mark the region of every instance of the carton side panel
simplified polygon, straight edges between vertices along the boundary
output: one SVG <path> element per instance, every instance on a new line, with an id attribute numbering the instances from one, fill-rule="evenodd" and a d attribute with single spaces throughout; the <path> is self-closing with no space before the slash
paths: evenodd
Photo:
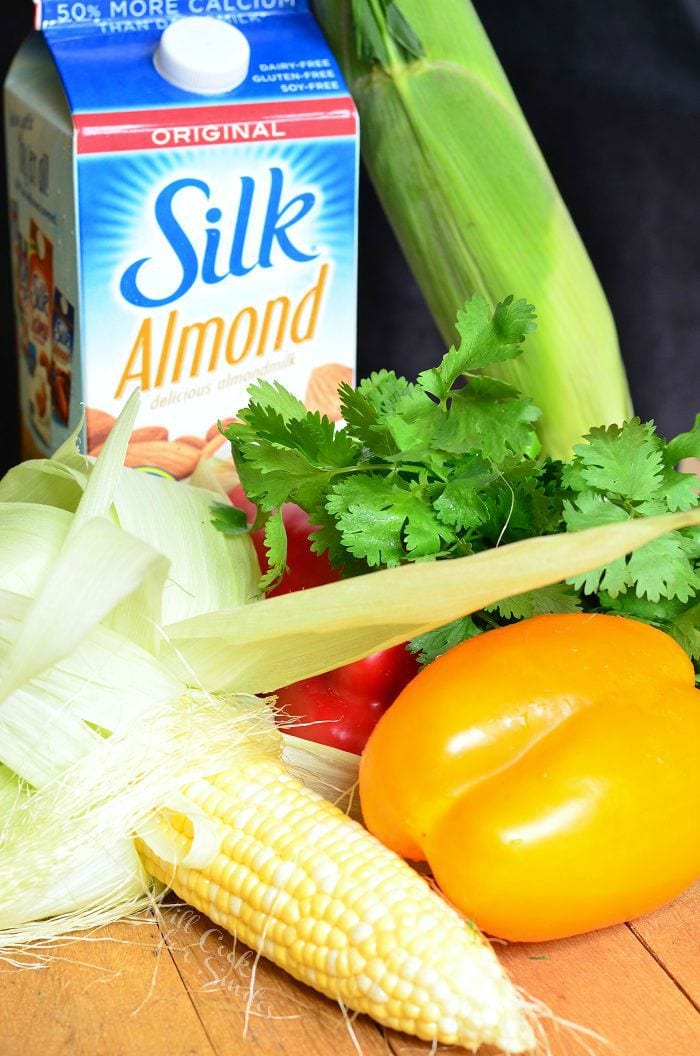
<path id="1" fill-rule="evenodd" d="M 10 66 L 5 82 L 5 91 L 22 99 L 26 107 L 35 112 L 40 111 L 43 119 L 67 135 L 72 134 L 72 119 L 70 109 L 61 80 L 44 37 L 39 33 L 32 33 L 17 53 Z"/>
<path id="2" fill-rule="evenodd" d="M 22 457 L 43 457 L 56 449 L 77 425 L 80 417 L 81 383 L 78 340 L 78 291 L 73 138 L 72 127 L 62 90 L 45 48 L 32 38 L 15 61 L 5 88 L 5 114 L 13 294 L 17 344 Z"/>

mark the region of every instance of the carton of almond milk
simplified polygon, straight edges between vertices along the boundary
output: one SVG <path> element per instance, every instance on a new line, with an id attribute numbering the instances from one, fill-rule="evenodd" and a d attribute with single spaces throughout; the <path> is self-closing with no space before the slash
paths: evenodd
<path id="1" fill-rule="evenodd" d="M 338 419 L 337 383 L 354 380 L 355 354 L 358 120 L 340 72 L 304 0 L 107 0 L 36 4 L 36 31 L 16 56 L 4 87 L 24 457 L 44 455 L 58 447 L 85 416 L 85 450 L 96 453 L 125 400 L 136 387 L 143 393 L 139 429 L 128 454 L 128 463 L 180 479 L 222 442 L 215 424 L 246 404 L 246 389 L 255 379 L 279 380 L 314 409 Z"/>

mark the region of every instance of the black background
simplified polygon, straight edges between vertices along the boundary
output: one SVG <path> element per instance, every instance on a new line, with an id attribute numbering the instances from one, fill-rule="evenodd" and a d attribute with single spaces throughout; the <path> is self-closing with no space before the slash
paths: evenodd
<path id="1" fill-rule="evenodd" d="M 661 434 L 670 435 L 688 428 L 700 402 L 700 0 L 477 0 L 476 6 L 596 266 L 614 311 L 637 414 L 656 420 Z M 384 365 L 411 376 L 440 357 L 443 347 L 366 180 L 361 193 L 359 344 L 360 374 Z M 16 383 L 6 208 L 2 205 L 0 235 L 0 472 L 18 459 Z M 0 74 L 3 78 L 12 56 L 32 25 L 32 0 L 11 0 L 12 8 L 0 15 Z M 6 202 L 3 170 L 1 197 Z"/>

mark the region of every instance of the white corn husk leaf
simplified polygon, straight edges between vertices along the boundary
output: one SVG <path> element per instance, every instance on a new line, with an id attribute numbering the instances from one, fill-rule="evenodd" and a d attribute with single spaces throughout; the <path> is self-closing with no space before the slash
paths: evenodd
<path id="1" fill-rule="evenodd" d="M 62 657 L 44 669 L 42 659 L 36 662 L 37 670 L 0 703 L 0 754 L 19 776 L 35 787 L 40 787 L 56 779 L 66 767 L 75 763 L 101 739 L 97 730 L 117 734 L 126 733 L 133 724 L 151 711 L 180 696 L 186 685 L 173 677 L 147 652 L 135 643 L 105 627 L 96 625 L 76 644 L 70 644 Z M 0 664 L 5 664 L 10 650 L 22 630 L 31 627 L 31 599 L 0 590 Z"/>
<path id="2" fill-rule="evenodd" d="M 102 920 L 107 906 L 111 914 L 129 912 L 147 891 L 146 878 L 134 848 L 132 826 L 141 811 L 145 816 L 162 801 L 149 795 L 145 751 L 150 747 L 151 771 L 162 775 L 160 750 L 139 721 L 130 723 L 125 733 L 106 738 L 109 727 L 96 728 L 79 714 L 86 700 L 75 681 L 89 688 L 97 660 L 89 648 L 89 634 L 98 629 L 102 679 L 130 699 L 139 692 L 119 647 L 123 640 L 135 652 L 134 642 L 98 626 L 111 609 L 151 577 L 153 564 L 168 566 L 162 557 L 103 518 L 92 518 L 70 535 L 47 570 L 33 598 L 0 591 L 0 759 L 34 788 L 5 808 L 0 835 L 0 927 L 4 932 L 1 947 L 55 935 Z M 144 709 L 148 717 L 159 714 L 157 698 Z M 114 720 L 124 725 L 124 709 L 114 708 Z M 109 719 L 97 689 L 95 706 Z M 103 639 L 111 633 L 114 649 L 111 656 Z M 96 572 L 109 566 L 102 581 L 96 582 Z M 158 663 L 144 652 L 143 662 Z M 40 920 L 47 915 L 54 919 L 44 926 Z M 114 561 L 115 544 L 120 553 Z"/>
<path id="3" fill-rule="evenodd" d="M 23 594 L 29 597 L 34 595 L 57 557 L 65 541 L 72 522 L 72 515 L 66 510 L 49 506 L 20 502 L 0 501 L 0 588 Z"/>
<path id="4" fill-rule="evenodd" d="M 135 640 L 155 641 L 163 586 L 167 572 L 167 560 L 158 552 L 103 518 L 94 518 L 81 526 L 75 534 L 69 533 L 62 549 L 47 571 L 43 583 L 31 603 L 0 677 L 0 700 L 70 653 L 92 627 L 110 617 L 118 627 L 127 627 Z M 137 603 L 132 597 L 138 591 Z"/>
<path id="5" fill-rule="evenodd" d="M 128 913 L 153 897 L 135 848 L 134 835 L 156 810 L 178 801 L 179 789 L 192 775 L 230 764 L 235 749 L 248 751 L 264 705 L 257 701 L 242 711 L 194 697 L 156 659 L 162 605 L 166 594 L 170 553 L 185 570 L 193 564 L 206 589 L 195 581 L 172 589 L 171 615 L 197 613 L 216 603 L 240 604 L 258 578 L 257 564 L 250 540 L 228 541 L 208 524 L 212 497 L 198 490 L 194 500 L 180 504 L 170 495 L 156 503 L 146 477 L 123 470 L 122 462 L 137 405 L 132 399 L 106 442 L 101 459 L 93 465 L 68 444 L 55 459 L 19 466 L 0 485 L 0 577 L 0 927 L 4 947 L 85 927 Z M 117 521 L 141 524 L 144 540 L 128 533 Z M 215 551 L 212 576 L 205 577 L 207 549 Z M 151 531 L 138 514 L 139 504 L 151 510 Z M 59 507 L 50 505 L 57 480 Z M 152 547 L 155 538 L 168 554 Z"/>
<path id="6" fill-rule="evenodd" d="M 171 568 L 162 599 L 164 621 L 170 622 L 222 608 L 233 608 L 256 598 L 260 571 L 250 538 L 227 536 L 211 528 L 212 506 L 220 497 L 201 488 L 189 487 L 144 473 L 123 471 L 114 504 L 118 523 L 127 531 L 146 541 L 168 558 Z"/>
<path id="7" fill-rule="evenodd" d="M 336 804 L 355 820 L 362 821 L 358 786 L 360 756 L 332 746 L 306 740 L 301 737 L 283 734 L 283 757 L 288 766 L 299 776 L 304 783 L 316 791 L 326 799 Z"/>
<path id="8" fill-rule="evenodd" d="M 185 694 L 179 699 L 154 707 L 122 733 L 98 739 L 89 752 L 40 789 L 18 797 L 0 823 L 0 952 L 41 939 L 52 939 L 68 932 L 91 928 L 132 913 L 154 902 L 155 887 L 143 868 L 135 848 L 135 836 L 150 836 L 152 818 L 157 811 L 172 810 L 186 814 L 179 790 L 189 782 L 235 765 L 243 752 L 279 750 L 263 704 L 255 698 L 238 707 L 194 694 Z M 191 819 L 195 829 L 205 823 L 196 816 Z"/>
<path id="9" fill-rule="evenodd" d="M 133 429 L 139 403 L 139 393 L 134 391 L 125 405 L 103 448 L 102 457 L 95 462 L 89 475 L 87 484 L 76 509 L 72 527 L 72 532 L 77 532 L 83 525 L 93 518 L 106 516 L 111 508 L 118 485 L 130 436 Z M 70 456 L 71 463 L 74 457 Z"/>
<path id="10" fill-rule="evenodd" d="M 60 460 L 61 452 L 67 449 L 66 444 L 49 459 L 36 459 L 23 462 L 12 468 L 0 481 L 0 501 L 8 503 L 22 502 L 57 508 L 74 514 L 85 488 L 91 467 L 90 460 L 77 454 L 77 432 L 70 441 L 72 449 L 83 464 L 80 470 Z"/>
<path id="11" fill-rule="evenodd" d="M 18 804 L 19 800 L 27 796 L 28 792 L 26 786 L 18 777 L 16 773 L 4 764 L 0 764 L 0 832 L 3 828 L 4 820 Z"/>
<path id="12" fill-rule="evenodd" d="M 532 538 L 463 558 L 407 565 L 257 602 L 235 612 L 212 613 L 167 626 L 162 654 L 171 649 L 171 668 L 183 677 L 196 678 L 213 691 L 269 692 L 399 643 L 507 597 L 561 581 L 614 560 L 669 531 L 700 522 L 700 510 L 639 519 L 575 532 Z"/>
<path id="13" fill-rule="evenodd" d="M 260 574 L 255 551 L 248 537 L 232 537 L 213 530 L 210 524 L 212 504 L 223 496 L 201 486 L 189 487 L 142 472 L 123 469 L 122 464 L 137 402 L 136 394 L 130 398 L 96 462 L 78 453 L 79 429 L 50 459 L 30 461 L 14 467 L 0 482 L 0 504 L 37 504 L 44 508 L 57 507 L 72 514 L 81 510 L 74 532 L 90 516 L 103 515 L 150 546 L 169 561 L 170 571 L 160 600 L 163 622 L 172 622 L 206 612 L 239 606 L 255 598 Z M 0 585 L 8 563 L 3 560 L 0 566 Z M 90 481 L 89 504 L 84 502 L 84 494 Z M 131 613 L 136 613 L 141 599 L 136 598 Z"/>

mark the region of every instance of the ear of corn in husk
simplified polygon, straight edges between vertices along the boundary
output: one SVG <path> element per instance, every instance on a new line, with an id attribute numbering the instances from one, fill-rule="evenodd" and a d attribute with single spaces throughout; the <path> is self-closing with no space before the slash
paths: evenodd
<path id="1" fill-rule="evenodd" d="M 362 156 L 387 216 L 445 341 L 452 341 L 454 310 L 476 291 L 494 305 L 515 289 L 524 291 L 543 321 L 529 340 L 527 357 L 488 368 L 532 398 L 543 412 L 539 430 L 547 453 L 568 459 L 572 447 L 591 426 L 620 422 L 631 416 L 630 399 L 612 317 L 595 271 L 470 0 L 313 0 L 315 12 L 340 63 L 360 113 Z"/>

